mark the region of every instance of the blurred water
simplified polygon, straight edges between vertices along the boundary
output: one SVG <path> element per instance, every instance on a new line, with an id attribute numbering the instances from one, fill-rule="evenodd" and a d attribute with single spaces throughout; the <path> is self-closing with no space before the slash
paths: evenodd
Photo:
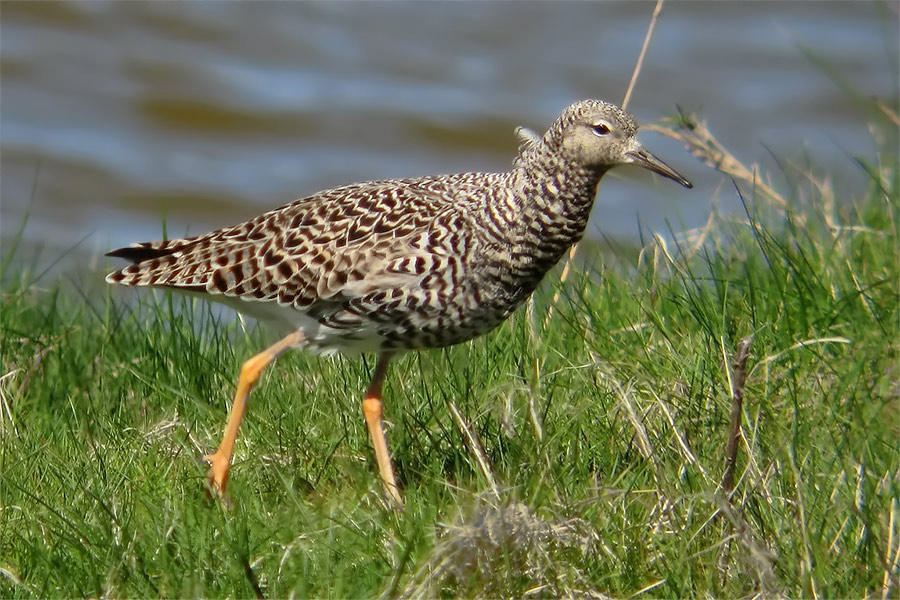
<path id="1" fill-rule="evenodd" d="M 622 100 L 654 6 L 652 2 L 431 2 L 427 3 L 295 2 L 4 2 L 0 21 L 0 232 L 6 245 L 28 212 L 26 239 L 62 249 L 86 237 L 81 249 L 94 253 L 134 241 L 160 238 L 164 218 L 170 235 L 201 232 L 238 221 L 326 187 L 363 180 L 471 170 L 505 170 L 517 151 L 512 129 L 523 124 L 542 132 L 564 106 L 582 97 Z M 863 190 L 865 179 L 850 157 L 871 154 L 874 147 L 857 104 L 803 52 L 813 53 L 864 97 L 877 96 L 897 105 L 898 3 L 852 2 L 733 3 L 670 1 L 665 7 L 629 109 L 645 123 L 675 112 L 675 104 L 699 112 L 722 142 L 742 160 L 773 165 L 769 152 L 781 158 L 799 157 L 835 174 L 838 192 L 848 197 Z M 714 203 L 726 211 L 740 208 L 730 185 L 669 140 L 647 133 L 641 137 L 652 150 L 695 182 L 694 191 L 629 170 L 602 184 L 591 231 L 628 239 L 638 235 L 638 222 L 651 229 L 699 226 Z"/>

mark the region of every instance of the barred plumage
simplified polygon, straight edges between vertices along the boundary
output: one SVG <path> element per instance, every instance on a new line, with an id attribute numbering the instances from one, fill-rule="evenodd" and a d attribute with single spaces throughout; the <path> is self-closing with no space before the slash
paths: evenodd
<path id="1" fill-rule="evenodd" d="M 600 177 L 617 164 L 637 164 L 690 187 L 690 183 L 639 145 L 635 119 L 612 104 L 588 99 L 567 107 L 543 137 L 519 129 L 520 150 L 510 171 L 503 173 L 470 173 L 361 183 L 327 190 L 266 213 L 244 223 L 196 237 L 137 244 L 108 253 L 134 263 L 106 277 L 110 283 L 171 288 L 203 294 L 292 332 L 282 345 L 321 352 L 380 351 L 383 357 L 368 397 L 380 396 L 381 382 L 390 352 L 456 344 L 486 333 L 501 323 L 532 293 L 544 275 L 584 233 Z M 221 447 L 211 458 L 213 487 L 223 492 L 231 455 Z M 399 501 L 389 462 L 374 442 L 389 496 Z M 259 372 L 285 347 L 278 346 L 253 358 L 267 358 L 244 389 L 245 396 Z M 368 421 L 374 440 L 380 431 L 380 400 L 376 419 Z"/>

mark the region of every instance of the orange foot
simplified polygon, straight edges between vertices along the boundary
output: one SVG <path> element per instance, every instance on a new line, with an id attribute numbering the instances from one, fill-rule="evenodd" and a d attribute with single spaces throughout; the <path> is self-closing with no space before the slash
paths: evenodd
<path id="1" fill-rule="evenodd" d="M 226 505 L 230 505 L 226 489 L 230 466 L 230 461 L 224 456 L 217 451 L 216 453 L 204 456 L 203 460 L 211 466 L 207 474 L 208 480 L 207 493 L 210 498 L 215 497 L 221 498 L 225 501 Z"/>

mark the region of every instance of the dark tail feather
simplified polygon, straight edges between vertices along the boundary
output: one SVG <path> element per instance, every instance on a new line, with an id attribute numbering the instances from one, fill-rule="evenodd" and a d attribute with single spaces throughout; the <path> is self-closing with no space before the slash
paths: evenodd
<path id="1" fill-rule="evenodd" d="M 175 244 L 169 245 L 171 242 L 143 242 L 108 252 L 105 256 L 120 258 L 124 259 L 136 264 L 145 261 L 164 257 L 184 248 L 184 244 Z"/>

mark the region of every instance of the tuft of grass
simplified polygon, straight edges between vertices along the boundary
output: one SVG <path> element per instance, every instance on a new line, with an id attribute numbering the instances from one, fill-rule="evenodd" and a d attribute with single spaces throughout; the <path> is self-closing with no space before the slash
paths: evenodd
<path id="1" fill-rule="evenodd" d="M 202 455 L 218 443 L 240 362 L 266 344 L 265 335 L 198 301 L 160 292 L 132 295 L 102 287 L 96 278 L 43 283 L 29 270 L 4 261 L 0 323 L 0 597 L 93 596 L 197 596 L 336 597 L 715 596 L 892 597 L 898 589 L 900 481 L 898 351 L 898 159 L 888 152 L 860 165 L 870 176 L 870 188 L 856 199 L 835 199 L 826 181 L 787 165 L 778 180 L 758 186 L 759 174 L 736 163 L 695 120 L 683 115 L 681 134 L 699 156 L 732 174 L 747 211 L 737 219 L 712 214 L 705 228 L 650 240 L 636 260 L 601 261 L 565 282 L 551 319 L 544 323 L 555 289 L 550 284 L 497 332 L 455 348 L 408 354 L 393 365 L 385 388 L 389 439 L 407 505 L 402 515 L 385 508 L 358 402 L 375 361 L 288 354 L 269 369 L 255 391 L 238 442 L 230 511 L 204 499 Z"/>

